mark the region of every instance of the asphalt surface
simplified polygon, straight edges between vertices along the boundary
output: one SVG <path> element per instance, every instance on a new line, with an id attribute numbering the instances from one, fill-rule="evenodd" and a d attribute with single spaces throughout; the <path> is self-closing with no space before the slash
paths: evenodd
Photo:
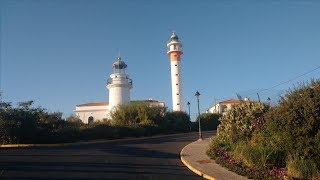
<path id="1" fill-rule="evenodd" d="M 180 162 L 179 153 L 184 146 L 198 139 L 198 133 L 187 133 L 185 134 L 173 135 L 165 137 L 151 138 L 139 140 L 129 140 L 114 142 L 100 143 L 84 145 L 76 145 L 60 147 L 38 147 L 16 148 L 0 148 L 0 179 L 116 179 L 163 179 L 167 180 L 176 179 L 203 179 L 192 172 Z M 204 138 L 209 137 L 214 133 L 205 132 Z"/>

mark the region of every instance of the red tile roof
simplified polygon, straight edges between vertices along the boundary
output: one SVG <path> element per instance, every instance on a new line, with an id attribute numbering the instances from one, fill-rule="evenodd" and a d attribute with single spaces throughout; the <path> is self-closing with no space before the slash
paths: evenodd
<path id="1" fill-rule="evenodd" d="M 153 99 L 149 99 L 147 100 L 133 100 L 129 102 L 161 102 Z"/>
<path id="2" fill-rule="evenodd" d="M 108 102 L 93 102 L 89 103 L 77 105 L 78 107 L 81 106 L 106 106 L 110 103 Z"/>
<path id="3" fill-rule="evenodd" d="M 109 105 L 109 102 L 91 102 L 89 103 L 88 103 L 77 105 L 75 105 L 79 107 L 84 106 L 105 106 Z M 148 100 L 134 100 L 129 102 L 161 102 L 156 100 L 150 99 Z"/>
<path id="4" fill-rule="evenodd" d="M 219 103 L 221 104 L 236 104 L 241 102 L 237 99 L 230 99 L 228 100 L 226 100 Z"/>

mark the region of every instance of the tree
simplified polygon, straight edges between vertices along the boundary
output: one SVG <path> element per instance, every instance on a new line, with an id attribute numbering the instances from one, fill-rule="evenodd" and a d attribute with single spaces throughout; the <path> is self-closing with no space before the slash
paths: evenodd
<path id="1" fill-rule="evenodd" d="M 18 105 L 18 107 L 22 109 L 26 109 L 26 110 L 30 108 L 34 102 L 35 101 L 31 100 L 29 101 L 19 102 Z"/>
<path id="2" fill-rule="evenodd" d="M 144 102 L 133 102 L 131 103 L 126 105 L 122 105 L 118 106 L 115 110 L 111 112 L 111 116 L 112 122 L 113 125 L 126 126 L 151 125 L 158 125 L 162 123 L 163 117 L 165 112 L 165 108 L 164 107 L 154 106 L 150 106 L 148 103 Z"/>
<path id="3" fill-rule="evenodd" d="M 201 129 L 204 130 L 216 130 L 220 122 L 219 119 L 221 116 L 221 114 L 213 113 L 204 113 L 200 115 L 201 123 Z M 197 122 L 196 124 L 198 123 L 199 119 L 198 117 L 196 121 Z"/>
<path id="4" fill-rule="evenodd" d="M 79 127 L 83 125 L 84 125 L 84 124 L 81 119 L 77 116 L 73 115 L 66 117 L 66 119 L 65 119 L 67 123 L 69 123 L 73 125 L 74 126 Z"/>
<path id="5" fill-rule="evenodd" d="M 189 116 L 187 113 L 180 111 L 175 111 L 173 112 L 167 112 L 165 116 L 165 122 L 166 124 L 165 128 L 170 131 L 173 132 L 186 132 L 190 131 L 190 126 L 191 124 Z"/>

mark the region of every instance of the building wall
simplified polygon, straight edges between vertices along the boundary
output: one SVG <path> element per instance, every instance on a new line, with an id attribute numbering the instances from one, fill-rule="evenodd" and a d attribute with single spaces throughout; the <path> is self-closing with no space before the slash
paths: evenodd
<path id="1" fill-rule="evenodd" d="M 125 104 L 130 102 L 130 90 L 132 87 L 132 85 L 129 78 L 127 74 L 117 73 L 110 75 L 110 80 L 109 78 L 107 87 L 109 90 L 109 108 L 111 109 L 119 105 Z"/>
<path id="2" fill-rule="evenodd" d="M 171 72 L 172 90 L 172 95 L 173 107 L 173 111 L 183 111 L 182 92 L 181 78 L 180 67 L 180 61 L 171 61 Z"/>
<path id="3" fill-rule="evenodd" d="M 216 113 L 223 114 L 227 112 L 227 111 L 231 109 L 234 104 L 240 104 L 238 103 L 218 103 L 214 105 L 208 109 L 208 112 L 212 113 Z"/>
<path id="4" fill-rule="evenodd" d="M 93 117 L 94 121 L 102 121 L 102 120 L 110 117 L 110 111 L 111 111 L 108 106 L 109 105 L 103 106 L 85 106 L 81 105 L 83 106 L 76 106 L 75 113 L 75 115 L 79 118 L 80 118 L 83 123 L 88 124 L 88 119 L 91 115 Z M 156 101 L 152 100 L 141 100 L 141 102 L 145 102 L 149 104 L 149 106 L 154 107 L 158 106 L 161 107 L 165 107 L 165 103 L 163 102 Z M 136 102 L 138 102 L 137 100 Z"/>
<path id="5" fill-rule="evenodd" d="M 75 112 L 75 115 L 81 119 L 83 123 L 89 124 L 88 123 L 88 119 L 91 115 L 93 117 L 94 121 L 101 121 L 106 118 L 108 117 L 109 113 L 108 106 L 82 106 L 78 107 L 77 105 Z"/>
<path id="6" fill-rule="evenodd" d="M 119 105 L 125 104 L 130 102 L 130 89 L 128 88 L 118 87 L 114 87 L 109 89 L 109 108 L 111 109 Z"/>
<path id="7" fill-rule="evenodd" d="M 215 105 L 209 108 L 208 111 L 210 113 L 220 113 L 221 109 L 220 111 L 220 104 L 215 104 Z"/>

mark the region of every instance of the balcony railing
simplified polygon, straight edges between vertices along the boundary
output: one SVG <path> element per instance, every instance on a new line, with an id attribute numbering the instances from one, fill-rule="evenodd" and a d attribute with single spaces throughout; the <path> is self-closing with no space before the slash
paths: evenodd
<path id="1" fill-rule="evenodd" d="M 114 80 L 111 78 L 110 77 L 107 81 L 107 85 L 114 83 L 116 81 L 120 82 L 118 81 L 120 80 Z M 133 84 L 132 79 L 128 78 L 125 79 L 127 79 L 129 84 L 132 85 Z"/>

